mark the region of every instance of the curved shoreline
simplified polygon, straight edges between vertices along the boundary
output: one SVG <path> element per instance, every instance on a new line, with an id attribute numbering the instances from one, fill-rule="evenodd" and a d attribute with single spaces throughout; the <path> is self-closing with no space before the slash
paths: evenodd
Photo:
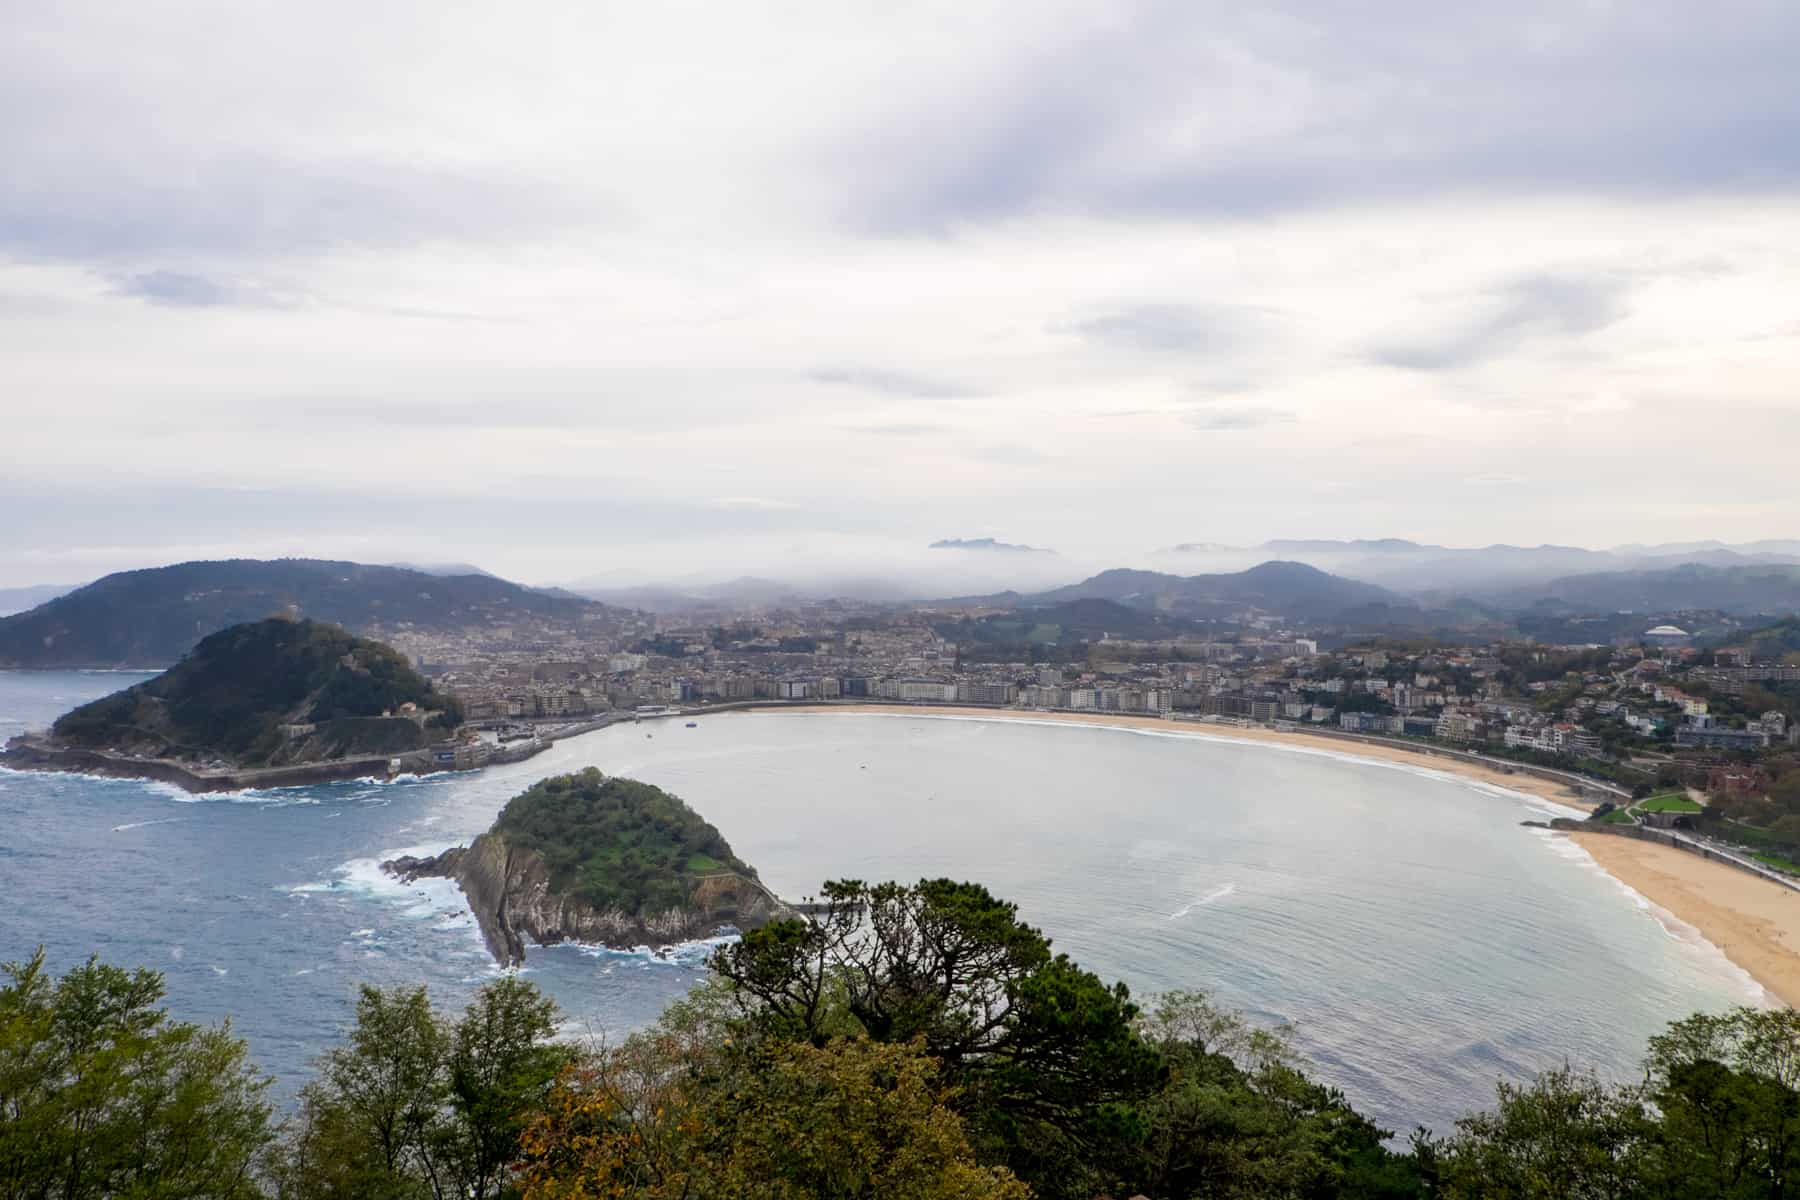
<path id="1" fill-rule="evenodd" d="M 1564 834 L 1614 881 L 1692 929 L 1726 960 L 1749 976 L 1770 997 L 1790 1006 L 1800 1006 L 1800 894 L 1719 863 L 1661 845 L 1594 833 Z M 1093 714 L 922 706 L 918 708 L 876 705 L 781 705 L 755 711 L 1027 722 L 1040 725 L 1084 726 L 1275 748 L 1433 770 L 1507 791 L 1523 797 L 1585 812 L 1594 804 L 1567 785 L 1522 772 L 1508 772 L 1471 761 L 1393 745 L 1354 742 L 1263 727 L 1213 726 L 1125 714 Z"/>
<path id="2" fill-rule="evenodd" d="M 1499 765 L 1429 749 L 1256 726 L 1236 726 L 1117 713 L 1088 713 L 937 705 L 786 704 L 757 707 L 746 711 L 1004 721 L 1044 725 L 1084 726 L 1238 744 L 1258 744 L 1348 759 L 1431 769 L 1586 813 L 1595 803 L 1576 790 L 1575 786 Z"/>
<path id="3" fill-rule="evenodd" d="M 1659 843 L 1592 832 L 1573 832 L 1566 835 L 1608 875 L 1689 926 L 1784 1005 L 1800 1007 L 1800 892 L 1723 864 Z"/>

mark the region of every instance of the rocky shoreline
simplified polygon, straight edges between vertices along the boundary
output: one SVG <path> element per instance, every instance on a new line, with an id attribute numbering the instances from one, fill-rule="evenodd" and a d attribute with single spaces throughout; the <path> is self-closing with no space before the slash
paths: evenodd
<path id="1" fill-rule="evenodd" d="M 445 768 L 436 765 L 429 750 L 413 751 L 397 756 L 380 755 L 267 768 L 235 768 L 209 769 L 172 760 L 131 757 L 100 750 L 63 746 L 26 735 L 13 738 L 0 753 L 0 766 L 19 770 L 63 772 L 120 778 L 145 779 L 172 784 L 194 794 L 252 789 L 290 787 L 389 774 L 395 758 L 400 759 L 399 772 L 424 773 Z"/>
<path id="2" fill-rule="evenodd" d="M 731 871 L 697 878 L 685 906 L 646 914 L 632 914 L 619 909 L 601 909 L 551 888 L 549 867 L 535 851 L 510 846 L 502 835 L 490 832 L 477 837 L 468 847 L 456 847 L 430 857 L 405 856 L 382 863 L 382 868 L 407 883 L 422 878 L 454 879 L 467 898 L 489 950 L 503 967 L 524 963 L 528 942 L 543 946 L 569 942 L 627 950 L 645 946 L 657 949 L 704 938 L 727 926 L 743 930 L 799 915 L 799 911 L 776 897 L 760 883 Z"/>

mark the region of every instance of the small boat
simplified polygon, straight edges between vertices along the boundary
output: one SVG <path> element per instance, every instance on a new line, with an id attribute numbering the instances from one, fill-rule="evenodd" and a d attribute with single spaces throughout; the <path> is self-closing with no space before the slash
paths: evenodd
<path id="1" fill-rule="evenodd" d="M 686 723 L 686 728 L 697 728 L 697 722 L 690 721 Z"/>

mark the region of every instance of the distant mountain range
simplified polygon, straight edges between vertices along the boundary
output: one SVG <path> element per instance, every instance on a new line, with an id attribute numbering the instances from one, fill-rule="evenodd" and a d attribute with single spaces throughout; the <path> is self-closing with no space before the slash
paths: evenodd
<path id="1" fill-rule="evenodd" d="M 1187 619 L 1220 619 L 1253 609 L 1288 621 L 1315 622 L 1339 620 L 1360 613 L 1378 615 L 1390 610 L 1416 610 L 1416 604 L 1383 588 L 1330 574 L 1298 562 L 1271 561 L 1240 572 L 1187 576 L 1124 568 L 1104 571 L 1078 583 L 1030 595 L 1012 593 L 966 598 L 955 603 L 1021 608 L 1052 606 L 1087 600 L 1105 600 L 1131 608 Z"/>
<path id="2" fill-rule="evenodd" d="M 1557 579 L 1499 597 L 1508 608 L 1562 608 L 1574 611 L 1624 611 L 1652 613 L 1679 610 L 1721 610 L 1727 613 L 1784 615 L 1800 612 L 1800 565 L 1764 564 L 1721 567 L 1692 562 L 1666 569 L 1590 573 Z"/>
<path id="3" fill-rule="evenodd" d="M 49 600 L 73 590 L 80 585 L 72 584 L 52 584 L 5 588 L 0 588 L 0 617 L 27 611 Z"/>
<path id="4" fill-rule="evenodd" d="M 1495 595 L 1572 576 L 1599 572 L 1660 571 L 1691 563 L 1720 567 L 1800 563 L 1800 541 L 1770 540 L 1738 544 L 1704 542 L 1622 546 L 1601 550 L 1550 544 L 1528 547 L 1499 544 L 1481 547 L 1459 548 L 1390 539 L 1282 539 L 1243 548 L 1210 543 L 1184 543 L 1159 552 L 1159 556 L 1220 569 L 1271 559 L 1300 561 L 1327 571 L 1409 593 Z"/>
<path id="5" fill-rule="evenodd" d="M 308 559 L 196 561 L 113 574 L 19 614 L 0 619 L 0 667 L 163 667 L 172 664 L 205 636 L 226 627 L 279 614 L 323 620 L 358 633 L 408 626 L 437 631 L 487 627 L 526 618 L 576 621 L 612 611 L 588 599 L 553 595 L 483 574 L 440 576 L 405 568 Z"/>

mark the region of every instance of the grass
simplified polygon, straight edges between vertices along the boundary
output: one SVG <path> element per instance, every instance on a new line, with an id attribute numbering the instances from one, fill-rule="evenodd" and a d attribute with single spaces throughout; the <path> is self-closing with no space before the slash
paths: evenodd
<path id="1" fill-rule="evenodd" d="M 1600 823 L 1631 825 L 1636 823 L 1632 817 L 1625 811 L 1621 809 L 1614 809 L 1599 819 Z"/>
<path id="2" fill-rule="evenodd" d="M 710 856 L 698 852 L 690 855 L 687 861 L 687 872 L 694 874 L 706 874 L 719 872 L 727 869 L 727 865 Z"/>
<path id="3" fill-rule="evenodd" d="M 1754 860 L 1779 871 L 1794 875 L 1800 875 L 1800 865 L 1788 859 L 1773 855 L 1752 852 L 1747 856 Z"/>
<path id="4" fill-rule="evenodd" d="M 1702 811 L 1703 806 L 1694 802 L 1681 793 L 1667 793 L 1661 795 L 1653 796 L 1637 803 L 1633 807 L 1645 812 L 1661 812 L 1698 813 Z"/>
<path id="5" fill-rule="evenodd" d="M 1051 644 L 1060 640 L 1063 631 L 1059 624 L 1047 623 L 1039 623 L 1032 628 L 1027 636 L 1027 641 L 1036 644 Z"/>

